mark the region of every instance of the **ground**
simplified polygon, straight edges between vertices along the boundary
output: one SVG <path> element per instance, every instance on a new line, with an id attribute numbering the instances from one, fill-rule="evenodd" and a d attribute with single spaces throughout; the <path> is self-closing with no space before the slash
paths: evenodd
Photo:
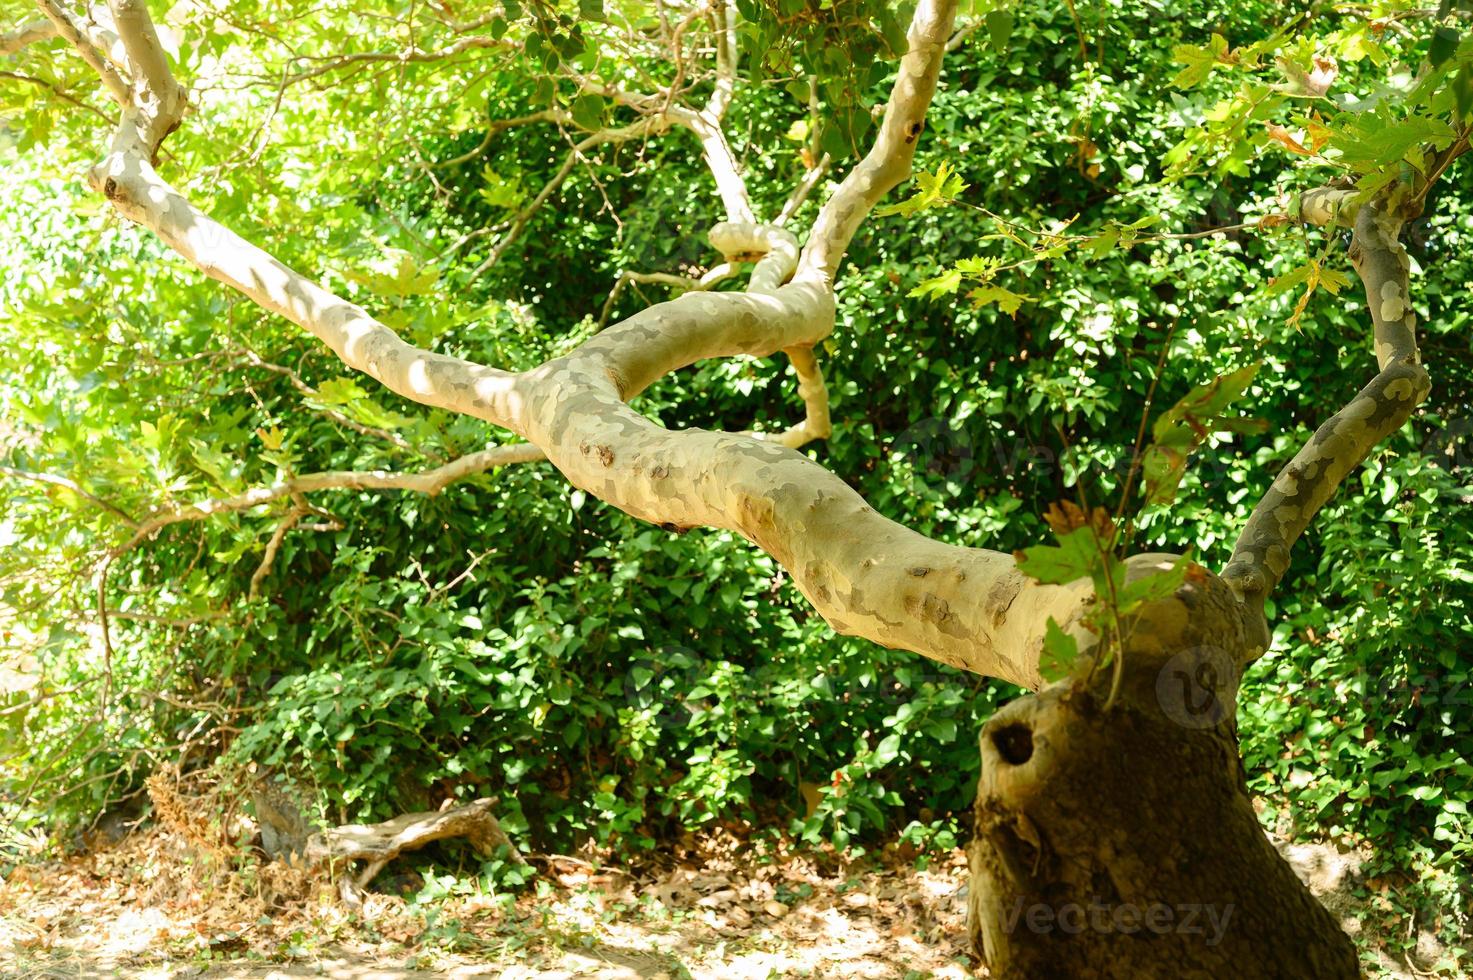
<path id="1" fill-rule="evenodd" d="M 454 870 L 455 848 L 395 862 L 358 909 L 345 905 L 332 884 L 279 864 L 231 863 L 232 870 L 177 835 L 155 828 L 59 858 L 15 866 L 0 881 L 0 976 L 9 980 L 120 977 L 220 980 L 227 978 L 322 977 L 346 980 L 495 977 L 504 980 L 657 980 L 785 980 L 789 978 L 873 978 L 877 980 L 959 980 L 976 976 L 963 947 L 967 869 L 960 849 L 925 856 L 896 845 L 857 861 L 783 842 L 717 835 L 675 843 L 638 870 L 604 867 L 574 857 L 534 856 L 537 878 L 516 895 L 490 893 L 464 868 Z M 1329 846 L 1281 843 L 1288 859 L 1352 931 L 1364 918 L 1354 895 L 1359 857 Z M 1407 972 L 1384 956 L 1372 977 L 1432 976 Z"/>
<path id="2" fill-rule="evenodd" d="M 787 854 L 785 845 L 703 841 L 684 861 L 654 863 L 639 874 L 591 867 L 575 859 L 538 859 L 539 882 L 514 899 L 445 883 L 466 879 L 406 872 L 375 887 L 413 889 L 410 899 L 374 893 L 358 912 L 346 908 L 329 886 L 306 890 L 262 872 L 253 882 L 215 873 L 167 834 L 155 832 L 61 860 L 17 867 L 0 889 L 0 964 L 0 975 L 21 980 L 55 977 L 259 978 L 309 976 L 374 980 L 438 976 L 554 980 L 561 978 L 763 980 L 792 977 L 963 978 L 971 976 L 963 947 L 966 874 L 964 856 L 955 850 L 917 871 L 915 856 L 854 866 L 827 854 Z"/>

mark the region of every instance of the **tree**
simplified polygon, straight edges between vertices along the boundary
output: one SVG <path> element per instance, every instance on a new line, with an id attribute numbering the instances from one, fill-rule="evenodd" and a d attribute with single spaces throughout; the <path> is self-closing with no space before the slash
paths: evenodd
<path id="1" fill-rule="evenodd" d="M 391 327 L 211 218 L 159 175 L 191 101 L 148 12 L 139 0 L 78 12 L 41 0 L 44 22 L 23 25 L 0 46 L 18 53 L 57 37 L 92 69 L 119 112 L 109 148 L 87 177 L 94 191 L 184 260 L 264 309 L 305 328 L 342 361 L 410 401 L 499 425 L 525 441 L 471 453 L 424 473 L 312 473 L 192 506 L 165 507 L 138 522 L 101 565 L 102 644 L 110 649 L 107 570 L 116 558 L 170 524 L 291 500 L 252 579 L 254 588 L 269 572 L 284 536 L 316 511 L 307 494 L 328 488 L 397 488 L 436 493 L 450 481 L 491 467 L 545 457 L 570 483 L 636 517 L 676 531 L 707 526 L 740 534 L 778 561 L 831 627 L 1039 692 L 998 712 L 981 734 L 983 772 L 974 819 L 972 918 L 976 946 L 1000 976 L 1217 976 L 1252 963 L 1261 975 L 1356 975 L 1354 949 L 1262 836 L 1243 782 L 1233 718 L 1238 676 L 1269 649 L 1265 604 L 1288 568 L 1290 549 L 1345 477 L 1402 425 L 1431 387 L 1416 347 L 1409 267 L 1399 240 L 1439 177 L 1468 148 L 1470 45 L 1440 25 L 1428 51 L 1430 65 L 1402 98 L 1399 117 L 1382 111 L 1327 120 L 1308 114 L 1309 150 L 1284 127 L 1268 130 L 1273 140 L 1308 155 L 1327 142 L 1351 179 L 1306 193 L 1269 222 L 1345 227 L 1366 293 L 1380 374 L 1327 421 L 1261 498 L 1220 575 L 1183 556 L 1122 555 L 1131 538 L 1124 520 L 1132 479 L 1150 504 L 1167 505 L 1188 456 L 1218 430 L 1244 430 L 1227 408 L 1252 380 L 1251 370 L 1206 384 L 1159 418 L 1113 515 L 1089 506 L 1059 506 L 1051 520 L 1059 543 L 1016 555 L 948 545 L 882 517 L 843 481 L 797 449 L 831 430 L 815 349 L 834 329 L 835 285 L 860 222 L 908 176 L 948 49 L 961 38 L 946 0 L 917 6 L 903 45 L 894 36 L 893 14 L 858 6 L 864 31 L 801 9 L 657 8 L 658 18 L 634 27 L 618 18 L 579 23 L 551 8 L 507 9 L 459 23 L 450 7 L 432 18 L 443 45 L 419 39 L 398 49 L 292 54 L 278 75 L 278 103 L 292 88 L 356 66 L 436 62 L 479 50 L 503 52 L 523 65 L 549 107 L 486 128 L 555 124 L 579 131 L 563 163 L 535 194 L 500 188 L 511 205 L 498 237 L 472 279 L 498 264 L 592 148 L 646 139 L 677 127 L 696 136 L 727 219 L 710 231 L 725 263 L 697 278 L 625 271 L 605 307 L 606 316 L 624 285 L 652 279 L 687 291 L 621 320 L 571 350 L 519 372 L 409 344 Z M 871 146 L 826 199 L 801 245 L 786 223 L 820 183 L 829 161 L 866 136 L 871 122 L 855 97 L 817 72 L 808 84 L 812 165 L 770 222 L 760 222 L 723 127 L 740 71 L 741 25 L 752 26 L 760 49 L 784 33 L 823 46 L 845 36 L 851 51 L 884 45 L 905 49 Z M 774 438 L 696 429 L 674 431 L 627 405 L 664 375 L 709 358 L 787 353 L 798 381 L 806 419 Z M 1226 147 L 1230 157 L 1247 142 L 1241 128 L 1270 100 L 1321 99 L 1333 70 L 1310 57 L 1313 71 L 1283 61 L 1284 86 L 1270 94 L 1246 89 L 1183 153 Z M 1215 69 L 1259 69 L 1284 37 L 1231 50 L 1221 38 L 1181 51 L 1183 84 L 1199 84 Z M 1026 299 L 994 282 L 997 269 L 958 265 L 928 287 L 939 295 L 979 278 L 975 300 L 1009 308 Z M 1039 257 L 1056 248 L 1112 246 L 1141 227 L 1029 242 Z M 902 208 L 914 213 L 960 192 L 941 170 Z M 1349 283 L 1313 262 L 1284 285 L 1336 291 Z M 1224 927 L 1210 945 L 1201 933 L 1170 925 L 1191 912 L 1217 916 Z M 983 25 L 1005 44 L 1013 15 L 990 8 L 961 29 Z M 1064 909 L 1109 912 L 1109 924 L 1073 929 Z M 608 60 L 578 58 L 583 30 L 597 31 Z M 401 261 L 388 278 L 409 290 L 424 271 Z M 744 290 L 716 291 L 743 263 L 752 265 Z M 657 82 L 643 67 L 652 56 L 669 64 Z M 268 451 L 281 448 L 281 435 L 263 435 Z"/>

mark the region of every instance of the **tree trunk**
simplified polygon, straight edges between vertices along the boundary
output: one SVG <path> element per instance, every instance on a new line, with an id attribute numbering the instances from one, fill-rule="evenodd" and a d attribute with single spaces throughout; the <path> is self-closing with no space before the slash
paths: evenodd
<path id="1" fill-rule="evenodd" d="M 1261 830 L 1246 789 L 1233 720 L 1238 669 L 1219 645 L 1193 645 L 1177 651 L 1160 647 L 1128 652 L 1118 698 L 1106 712 L 1108 676 L 1069 680 L 1004 707 L 982 730 L 982 773 L 975 809 L 969 925 L 973 947 L 996 977 L 1035 980 L 1285 978 L 1289 980 L 1335 980 L 1360 977 L 1353 943 L 1284 862 Z"/>

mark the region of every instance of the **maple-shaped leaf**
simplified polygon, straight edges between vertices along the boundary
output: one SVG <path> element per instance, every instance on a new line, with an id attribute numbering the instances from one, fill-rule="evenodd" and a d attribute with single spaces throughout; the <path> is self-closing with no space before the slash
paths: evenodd
<path id="1" fill-rule="evenodd" d="M 1002 311 L 1015 318 L 1022 303 L 1033 299 L 1033 297 L 1017 293 L 995 284 L 987 284 L 974 289 L 967 294 L 974 307 L 981 307 L 994 302 Z"/>
<path id="2" fill-rule="evenodd" d="M 933 174 L 923 171 L 916 175 L 915 181 L 919 189 L 910 199 L 875 210 L 876 216 L 900 215 L 908 217 L 922 210 L 943 205 L 953 200 L 969 186 L 953 170 L 948 162 L 943 161 Z"/>

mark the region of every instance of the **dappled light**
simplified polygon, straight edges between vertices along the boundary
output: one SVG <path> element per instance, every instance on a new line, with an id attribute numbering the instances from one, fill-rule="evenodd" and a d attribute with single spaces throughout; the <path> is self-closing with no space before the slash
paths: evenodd
<path id="1" fill-rule="evenodd" d="M 393 4 L 0 0 L 0 680 L 0 972 L 7 976 L 784 978 L 813 977 L 1182 980 L 1464 976 L 1473 944 L 1473 666 L 1473 319 L 1473 0 L 1387 0 L 1295 11 L 1269 0 L 1056 4 L 1035 0 L 670 0 Z"/>

